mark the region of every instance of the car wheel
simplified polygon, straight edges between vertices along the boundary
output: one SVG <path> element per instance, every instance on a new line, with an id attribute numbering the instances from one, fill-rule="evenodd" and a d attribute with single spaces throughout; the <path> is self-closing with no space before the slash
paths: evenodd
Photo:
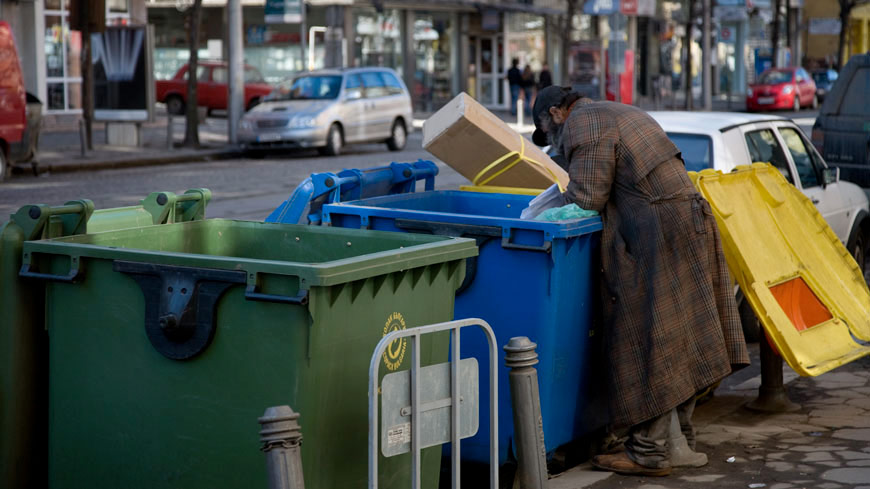
<path id="1" fill-rule="evenodd" d="M 8 166 L 6 157 L 4 153 L 0 147 L 0 183 L 6 180 L 10 171 Z"/>
<path id="2" fill-rule="evenodd" d="M 174 115 L 183 115 L 185 112 L 185 103 L 181 97 L 177 95 L 173 95 L 166 99 L 166 105 L 168 113 Z"/>
<path id="3" fill-rule="evenodd" d="M 812 107 L 814 110 L 818 109 L 819 105 L 819 99 L 817 95 L 814 95 L 812 103 Z"/>
<path id="4" fill-rule="evenodd" d="M 795 112 L 799 112 L 801 108 L 800 97 L 796 94 L 795 93 L 793 104 L 793 109 Z"/>
<path id="5" fill-rule="evenodd" d="M 847 247 L 849 252 L 855 260 L 864 276 L 866 277 L 866 269 L 867 251 L 868 237 L 862 228 L 860 223 L 858 223 L 852 233 Z"/>
<path id="6" fill-rule="evenodd" d="M 330 128 L 327 137 L 326 146 L 322 149 L 322 154 L 332 156 L 336 156 L 340 154 L 343 146 L 343 137 L 341 129 L 338 124 L 333 124 Z"/>
<path id="7" fill-rule="evenodd" d="M 745 341 L 748 343 L 753 343 L 758 342 L 761 335 L 761 328 L 760 323 L 747 299 L 743 295 L 741 291 L 738 295 L 738 310 Z"/>
<path id="8" fill-rule="evenodd" d="M 391 133 L 391 138 L 387 140 L 387 145 L 390 151 L 400 151 L 405 147 L 407 139 L 407 132 L 404 123 L 400 120 L 397 119 L 393 125 Z"/>

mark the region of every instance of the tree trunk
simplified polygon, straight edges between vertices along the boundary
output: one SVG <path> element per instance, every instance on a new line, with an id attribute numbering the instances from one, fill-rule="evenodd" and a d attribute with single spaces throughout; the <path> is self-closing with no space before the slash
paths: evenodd
<path id="1" fill-rule="evenodd" d="M 198 54 L 200 27 L 201 22 L 202 0 L 195 0 L 194 4 L 189 14 L 189 45 L 190 53 L 188 65 L 188 77 L 186 111 L 186 129 L 184 141 L 184 145 L 190 147 L 199 147 L 198 126 L 199 122 L 198 117 L 198 94 L 197 90 L 198 84 L 197 72 L 198 68 Z"/>
<path id="2" fill-rule="evenodd" d="M 570 75 L 568 66 L 569 62 L 573 28 L 573 18 L 575 14 L 577 0 L 567 0 L 567 6 L 565 15 L 562 21 L 561 37 L 562 47 L 560 54 L 561 86 L 570 86 Z"/>
<path id="3" fill-rule="evenodd" d="M 839 35 L 837 55 L 836 66 L 837 71 L 841 70 L 844 64 L 843 59 L 845 53 L 846 37 L 851 10 L 854 5 L 851 1 L 843 0 L 839 0 L 840 8 L 840 13 L 839 17 L 841 22 L 841 27 Z"/>
<path id="4" fill-rule="evenodd" d="M 772 67 L 778 67 L 779 63 L 778 62 L 780 30 L 779 27 L 780 23 L 779 18 L 782 0 L 775 0 L 774 4 L 772 26 L 773 29 L 772 34 Z"/>
<path id="5" fill-rule="evenodd" d="M 688 0 L 688 10 L 686 22 L 685 46 L 686 52 L 684 72 L 685 84 L 685 110 L 693 110 L 692 78 L 692 52 L 691 48 L 692 40 L 692 33 L 694 22 L 695 13 L 694 4 L 694 0 Z"/>

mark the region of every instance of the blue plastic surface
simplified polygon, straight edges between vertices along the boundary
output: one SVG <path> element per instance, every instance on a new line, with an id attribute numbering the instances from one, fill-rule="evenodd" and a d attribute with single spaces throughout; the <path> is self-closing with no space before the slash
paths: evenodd
<path id="1" fill-rule="evenodd" d="M 499 342 L 499 443 L 501 464 L 506 462 L 512 446 L 513 426 L 508 375 L 502 348 L 513 336 L 527 336 L 538 345 L 538 372 L 544 432 L 548 456 L 558 447 L 578 439 L 606 423 L 606 407 L 594 382 L 602 364 L 596 359 L 594 327 L 598 298 L 600 217 L 554 222 L 518 219 L 532 196 L 451 191 L 434 191 L 381 197 L 323 206 L 323 222 L 334 226 L 408 232 L 422 232 L 476 238 L 480 248 L 478 257 L 468 263 L 466 280 L 456 297 L 455 318 L 480 317 L 491 324 Z M 485 403 L 480 406 L 480 429 L 476 436 L 463 441 L 461 455 L 464 460 L 488 463 L 489 416 Z M 461 352 L 463 357 L 476 356 L 480 364 L 481 399 L 486 399 L 488 388 L 487 342 L 483 335 L 462 335 Z"/>
<path id="2" fill-rule="evenodd" d="M 392 163 L 386 166 L 366 169 L 345 169 L 338 173 L 327 172 L 313 174 L 298 185 L 293 194 L 269 215 L 264 221 L 291 224 L 321 224 L 321 208 L 325 204 L 377 196 L 414 192 L 418 180 L 425 180 L 425 190 L 434 190 L 434 179 L 438 172 L 438 168 L 433 162 L 421 159 L 413 163 Z"/>

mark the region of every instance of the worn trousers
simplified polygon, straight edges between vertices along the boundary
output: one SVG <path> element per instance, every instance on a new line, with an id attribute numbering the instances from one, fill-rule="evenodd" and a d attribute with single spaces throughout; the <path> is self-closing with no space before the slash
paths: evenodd
<path id="1" fill-rule="evenodd" d="M 654 468 L 665 468 L 670 467 L 670 456 L 667 444 L 673 409 L 657 417 L 631 427 L 626 441 L 624 445 L 628 457 L 635 462 L 645 467 Z M 695 430 L 691 420 L 696 402 L 695 396 L 675 408 L 678 417 L 682 433 L 686 437 L 689 447 L 695 449 Z"/>

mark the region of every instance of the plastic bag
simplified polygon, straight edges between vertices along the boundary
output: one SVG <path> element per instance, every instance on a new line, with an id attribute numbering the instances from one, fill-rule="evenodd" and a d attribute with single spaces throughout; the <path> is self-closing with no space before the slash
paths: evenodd
<path id="1" fill-rule="evenodd" d="M 564 198 L 557 184 L 554 184 L 539 195 L 530 201 L 528 207 L 521 212 L 521 219 L 533 219 L 544 211 L 556 207 L 562 207 L 565 203 Z"/>
<path id="2" fill-rule="evenodd" d="M 535 218 L 535 220 L 548 221 L 557 221 L 590 217 L 598 215 L 598 212 L 593 210 L 585 210 L 573 203 L 568 205 L 556 208 L 551 208 L 544 211 Z"/>

